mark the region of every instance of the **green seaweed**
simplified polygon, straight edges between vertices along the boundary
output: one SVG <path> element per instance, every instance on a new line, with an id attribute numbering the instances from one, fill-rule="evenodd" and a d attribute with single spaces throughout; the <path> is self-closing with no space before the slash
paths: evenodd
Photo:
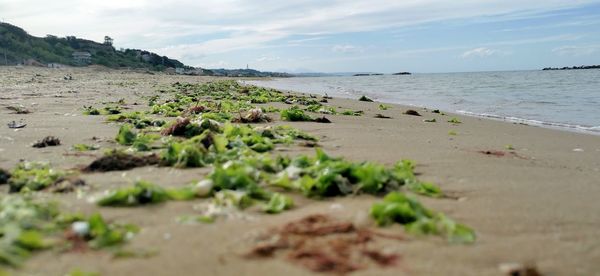
<path id="1" fill-rule="evenodd" d="M 101 147 L 97 145 L 78 144 L 74 144 L 72 147 L 73 150 L 82 152 L 87 151 L 92 151 L 97 150 Z"/>
<path id="2" fill-rule="evenodd" d="M 177 222 L 183 224 L 185 224 L 206 223 L 206 224 L 215 222 L 215 218 L 211 216 L 202 215 L 198 216 L 199 215 L 183 215 L 185 216 L 180 216 L 177 218 Z"/>
<path id="3" fill-rule="evenodd" d="M 74 269 L 65 275 L 66 276 L 99 276 L 102 274 L 95 272 L 89 272 L 78 269 Z"/>
<path id="4" fill-rule="evenodd" d="M 381 104 L 377 107 L 381 110 L 387 110 L 391 107 L 390 106 L 383 104 Z"/>
<path id="5" fill-rule="evenodd" d="M 313 121 L 312 117 L 304 113 L 305 112 L 296 106 L 295 106 L 288 109 L 284 110 L 281 111 L 280 116 L 281 114 L 281 119 L 287 121 Z"/>
<path id="6" fill-rule="evenodd" d="M 142 129 L 150 127 L 160 127 L 166 124 L 164 120 L 157 119 L 153 119 L 146 117 L 143 113 L 138 111 L 133 112 L 125 113 L 107 116 L 107 121 L 111 122 L 115 122 L 126 123 L 133 125 L 137 129 Z"/>
<path id="7" fill-rule="evenodd" d="M 134 142 L 137 136 L 137 134 L 132 130 L 131 125 L 127 124 L 125 124 L 120 127 L 117 135 L 115 139 L 117 143 L 121 144 L 122 145 L 132 145 Z"/>
<path id="8" fill-rule="evenodd" d="M 458 124 L 463 123 L 457 118 L 454 117 L 448 120 L 449 123 Z"/>
<path id="9" fill-rule="evenodd" d="M 99 115 L 101 114 L 100 110 L 97 109 L 92 106 L 84 106 L 83 109 L 84 109 L 83 114 L 86 115 Z"/>
<path id="10" fill-rule="evenodd" d="M 87 237 L 88 243 L 90 247 L 96 249 L 118 245 L 119 245 L 129 240 L 133 234 L 139 232 L 139 228 L 137 226 L 129 224 L 124 225 L 112 224 L 107 223 L 99 213 L 94 213 L 87 220 L 89 227 L 89 233 Z"/>
<path id="11" fill-rule="evenodd" d="M 109 194 L 98 200 L 97 204 L 101 206 L 137 206 L 141 205 L 162 203 L 170 199 L 168 192 L 163 188 L 161 187 L 146 181 L 138 181 L 133 185 L 135 186 L 122 188 L 110 191 Z"/>
<path id="12" fill-rule="evenodd" d="M 382 202 L 377 202 L 371 207 L 370 214 L 374 218 L 378 225 L 383 226 L 395 223 L 403 224 L 407 232 L 423 235 L 428 234 L 445 236 L 449 242 L 458 243 L 472 243 L 476 240 L 475 232 L 467 226 L 457 223 L 440 213 L 434 212 L 426 208 L 414 198 L 408 196 L 399 192 L 392 192 L 385 196 Z"/>
<path id="13" fill-rule="evenodd" d="M 346 110 L 341 113 L 342 115 L 351 116 L 361 116 L 365 113 L 363 111 L 357 110 L 359 111 L 350 110 Z"/>
<path id="14" fill-rule="evenodd" d="M 38 191 L 46 188 L 57 182 L 58 180 L 67 175 L 67 173 L 60 170 L 52 169 L 49 164 L 37 162 L 20 162 L 11 173 L 11 176 L 8 182 L 11 192 Z"/>
<path id="15" fill-rule="evenodd" d="M 153 147 L 152 144 L 156 141 L 160 139 L 160 135 L 154 134 L 138 133 L 134 132 L 130 124 L 123 124 L 120 128 L 118 133 L 115 139 L 119 144 L 124 145 L 130 146 L 134 149 L 138 151 L 148 151 L 154 148 Z"/>
<path id="16" fill-rule="evenodd" d="M 38 202 L 28 197 L 22 196 L 5 196 L 0 199 L 0 266 L 20 267 L 34 252 L 56 247 L 64 248 L 64 244 L 68 245 L 69 235 L 86 243 L 92 250 L 121 245 L 131 238 L 139 229 L 133 225 L 123 225 L 108 223 L 97 213 L 87 217 L 78 214 L 74 215 L 60 214 L 57 203 L 51 202 Z M 68 240 L 62 240 L 65 235 Z"/>
<path id="17" fill-rule="evenodd" d="M 108 105 L 102 109 L 101 114 L 107 115 L 111 115 L 118 114 L 122 113 L 122 108 L 118 106 L 114 106 Z"/>
<path id="18" fill-rule="evenodd" d="M 274 193 L 271 197 L 268 203 L 263 207 L 263 211 L 270 214 L 276 214 L 280 213 L 285 210 L 292 208 L 294 204 L 292 199 L 289 197 L 278 193 Z"/>

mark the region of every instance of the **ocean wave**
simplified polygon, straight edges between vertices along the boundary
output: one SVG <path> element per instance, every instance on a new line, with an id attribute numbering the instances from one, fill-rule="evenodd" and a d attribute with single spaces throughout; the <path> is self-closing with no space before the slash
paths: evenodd
<path id="1" fill-rule="evenodd" d="M 570 130 L 587 133 L 593 134 L 600 135 L 600 126 L 589 126 L 574 124 L 544 121 L 529 119 L 522 118 L 509 116 L 503 116 L 494 114 L 482 113 L 478 113 L 462 110 L 456 110 L 457 113 L 469 116 L 476 117 L 480 117 L 498 120 L 529 125 L 545 127 L 557 129 Z"/>

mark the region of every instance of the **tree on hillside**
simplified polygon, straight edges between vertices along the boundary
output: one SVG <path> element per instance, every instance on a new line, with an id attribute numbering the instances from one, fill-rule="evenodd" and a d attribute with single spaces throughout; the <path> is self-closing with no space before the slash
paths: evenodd
<path id="1" fill-rule="evenodd" d="M 107 36 L 105 36 L 104 39 L 104 45 L 112 46 L 113 44 L 113 39 L 111 37 Z"/>

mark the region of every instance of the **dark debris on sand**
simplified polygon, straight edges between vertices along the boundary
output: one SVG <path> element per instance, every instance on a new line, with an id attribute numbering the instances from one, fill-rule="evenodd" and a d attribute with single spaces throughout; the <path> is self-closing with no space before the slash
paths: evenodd
<path id="1" fill-rule="evenodd" d="M 68 177 L 66 178 L 62 178 L 58 180 L 53 184 L 49 187 L 46 189 L 50 192 L 55 193 L 67 193 L 75 191 L 75 189 L 81 187 L 86 186 L 86 182 L 83 180 L 79 178 L 72 177 Z"/>
<path id="2" fill-rule="evenodd" d="M 52 136 L 47 136 L 42 139 L 34 143 L 32 146 L 36 148 L 42 148 L 50 146 L 57 146 L 61 144 L 61 142 L 59 138 Z"/>
<path id="3" fill-rule="evenodd" d="M 158 155 L 154 154 L 144 156 L 140 156 L 117 151 L 114 151 L 95 160 L 90 164 L 86 167 L 81 170 L 87 172 L 101 172 L 116 171 L 129 170 L 138 167 L 142 167 L 147 166 L 156 165 L 160 163 L 160 158 Z"/>
<path id="4" fill-rule="evenodd" d="M 20 106 L 8 106 L 5 108 L 14 112 L 11 113 L 16 114 L 28 114 L 32 112 L 28 109 L 24 107 Z"/>
<path id="5" fill-rule="evenodd" d="M 481 150 L 477 152 L 479 153 L 490 156 L 499 157 L 504 157 L 506 156 L 513 157 L 521 159 L 527 160 L 530 158 L 521 155 L 513 151 L 505 152 L 506 151 L 492 150 Z"/>
<path id="6" fill-rule="evenodd" d="M 177 136 L 184 136 L 185 133 L 187 129 L 187 127 L 191 122 L 190 118 L 177 118 L 175 123 L 169 126 L 161 131 L 161 134 L 166 136 L 170 135 Z"/>
<path id="7" fill-rule="evenodd" d="M 3 184 L 7 184 L 8 182 L 9 177 L 10 179 L 11 174 L 7 171 L 1 168 L 0 169 L 0 185 Z"/>
<path id="8" fill-rule="evenodd" d="M 21 121 L 18 122 L 14 121 L 13 121 L 9 123 L 8 122 L 7 126 L 12 129 L 18 129 L 23 128 L 27 126 L 27 124 Z"/>
<path id="9" fill-rule="evenodd" d="M 268 115 L 263 112 L 260 108 L 255 108 L 257 109 L 252 109 L 248 111 L 245 115 L 241 115 L 233 120 L 234 123 L 263 123 L 270 122 L 273 120 Z"/>
<path id="10" fill-rule="evenodd" d="M 250 250 L 246 256 L 250 258 L 263 258 L 276 257 L 278 252 L 284 252 L 287 260 L 302 266 L 314 272 L 322 272 L 338 274 L 345 274 L 367 268 L 371 262 L 381 267 L 390 267 L 397 266 L 400 260 L 400 255 L 393 253 L 385 253 L 373 246 L 372 242 L 378 237 L 389 239 L 403 240 L 401 237 L 377 233 L 371 230 L 357 228 L 350 222 L 337 220 L 325 215 L 318 214 L 307 216 L 298 220 L 290 222 L 279 228 L 270 230 L 261 242 Z"/>
<path id="11" fill-rule="evenodd" d="M 377 114 L 373 117 L 378 118 L 387 119 L 391 119 L 392 117 L 381 114 L 377 113 L 379 114 Z"/>
<path id="12" fill-rule="evenodd" d="M 364 95 L 360 97 L 359 100 L 360 101 L 369 102 L 373 102 L 373 100 Z"/>
<path id="13" fill-rule="evenodd" d="M 407 115 L 418 116 L 422 116 L 415 110 L 410 109 L 406 111 L 403 113 Z"/>
<path id="14" fill-rule="evenodd" d="M 331 123 L 331 121 L 327 118 L 324 116 L 323 117 L 319 117 L 314 119 L 314 122 L 321 123 Z"/>

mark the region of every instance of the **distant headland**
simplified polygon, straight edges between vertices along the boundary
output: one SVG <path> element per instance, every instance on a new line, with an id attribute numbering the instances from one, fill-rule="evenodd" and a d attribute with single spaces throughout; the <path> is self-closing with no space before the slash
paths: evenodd
<path id="1" fill-rule="evenodd" d="M 61 37 L 50 35 L 43 37 L 36 37 L 29 34 L 20 27 L 0 21 L 0 65 L 22 65 L 53 68 L 72 67 L 83 67 L 91 65 L 99 65 L 116 69 L 140 69 L 149 71 L 161 71 L 170 74 L 217 76 L 234 77 L 291 77 L 291 74 L 275 72 L 264 72 L 248 68 L 244 69 L 208 69 L 186 65 L 180 61 L 145 50 L 137 49 L 116 49 L 113 45 L 113 39 L 106 35 L 103 42 L 98 42 L 73 36 Z"/>
<path id="2" fill-rule="evenodd" d="M 582 65 L 582 66 L 564 67 L 560 68 L 556 67 L 547 67 L 542 69 L 543 71 L 558 70 L 575 70 L 594 69 L 600 69 L 600 65 L 591 65 L 587 66 Z"/>

